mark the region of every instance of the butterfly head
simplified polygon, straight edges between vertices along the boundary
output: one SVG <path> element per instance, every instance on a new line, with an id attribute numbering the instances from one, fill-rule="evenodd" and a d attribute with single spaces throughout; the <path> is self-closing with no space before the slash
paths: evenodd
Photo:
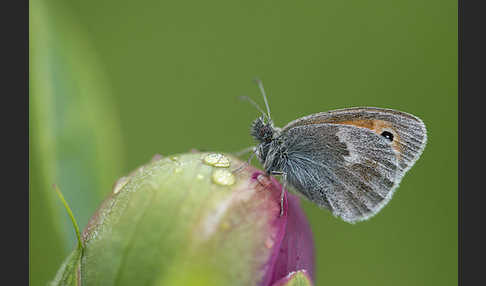
<path id="1" fill-rule="evenodd" d="M 262 143 L 267 144 L 271 142 L 274 136 L 275 132 L 275 127 L 274 127 L 272 122 L 271 121 L 265 122 L 264 117 L 262 116 L 256 119 L 253 123 L 251 127 L 251 135 L 260 143 Z"/>

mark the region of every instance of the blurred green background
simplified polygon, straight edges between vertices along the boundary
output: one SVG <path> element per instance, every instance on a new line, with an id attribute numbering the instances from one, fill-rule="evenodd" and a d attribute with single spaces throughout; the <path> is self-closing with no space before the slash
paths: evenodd
<path id="1" fill-rule="evenodd" d="M 146 162 L 156 153 L 164 155 L 185 152 L 192 148 L 232 152 L 250 146 L 249 124 L 259 114 L 249 103 L 238 101 L 237 96 L 246 95 L 262 103 L 259 92 L 252 79 L 260 76 L 266 88 L 274 120 L 279 127 L 298 117 L 331 109 L 358 106 L 374 106 L 398 109 L 420 116 L 428 127 L 428 143 L 421 158 L 405 177 L 390 204 L 371 220 L 353 225 L 347 224 L 308 202 L 303 202 L 315 235 L 317 285 L 457 285 L 457 122 L 457 1 L 430 0 L 258 1 L 198 1 L 30 0 L 30 285 L 43 285 L 52 278 L 63 260 L 75 245 L 75 236 L 67 216 L 51 187 L 53 183 L 59 184 L 82 229 L 105 196 L 109 193 L 115 180 Z"/>

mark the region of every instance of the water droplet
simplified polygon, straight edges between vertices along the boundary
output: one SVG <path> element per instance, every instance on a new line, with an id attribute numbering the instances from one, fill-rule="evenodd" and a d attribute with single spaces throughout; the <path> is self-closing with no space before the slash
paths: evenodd
<path id="1" fill-rule="evenodd" d="M 127 177 L 122 177 L 116 181 L 114 186 L 113 189 L 113 193 L 116 194 L 129 182 L 129 178 Z"/>
<path id="2" fill-rule="evenodd" d="M 170 156 L 169 159 L 174 162 L 177 167 L 176 169 L 176 173 L 180 172 L 180 170 L 177 170 L 183 165 L 178 156 Z"/>
<path id="3" fill-rule="evenodd" d="M 195 177 L 199 180 L 200 180 L 204 179 L 204 175 L 200 174 L 199 174 Z"/>
<path id="4" fill-rule="evenodd" d="M 231 162 L 230 159 L 222 154 L 218 153 L 212 153 L 207 155 L 203 158 L 203 162 L 208 165 L 216 167 L 222 167 L 226 168 L 229 167 Z"/>
<path id="5" fill-rule="evenodd" d="M 212 179 L 214 183 L 225 186 L 229 186 L 234 184 L 236 179 L 234 175 L 229 170 L 225 169 L 216 169 L 212 174 Z"/>

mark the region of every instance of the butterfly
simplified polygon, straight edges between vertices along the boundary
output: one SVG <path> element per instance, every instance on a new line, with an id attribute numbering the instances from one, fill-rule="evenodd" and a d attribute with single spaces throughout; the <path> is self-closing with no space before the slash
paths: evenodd
<path id="1" fill-rule="evenodd" d="M 284 186 L 281 195 L 281 216 L 283 211 L 284 189 L 289 186 L 298 193 L 320 207 L 331 211 L 333 215 L 342 218 L 345 222 L 353 223 L 367 219 L 375 215 L 388 203 L 406 172 L 411 168 L 423 152 L 427 139 L 426 128 L 422 120 L 415 116 L 401 111 L 374 107 L 358 107 L 341 109 L 313 114 L 292 121 L 282 128 L 275 127 L 271 117 L 267 99 L 261 80 L 256 80 L 261 91 L 267 110 L 266 114 L 254 101 L 246 97 L 262 114 L 251 125 L 251 134 L 259 144 L 252 148 L 253 153 L 259 160 L 267 175 L 282 175 Z"/>

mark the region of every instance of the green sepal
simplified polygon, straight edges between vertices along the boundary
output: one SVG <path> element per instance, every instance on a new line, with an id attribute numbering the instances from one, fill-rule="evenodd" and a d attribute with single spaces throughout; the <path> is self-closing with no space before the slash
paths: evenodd
<path id="1" fill-rule="evenodd" d="M 274 286 L 313 286 L 313 284 L 311 280 L 306 271 L 303 270 L 299 270 L 288 275 L 287 277 L 283 278 L 275 283 Z"/>
<path id="2" fill-rule="evenodd" d="M 83 248 L 82 241 L 80 233 L 79 227 L 75 218 L 69 205 L 65 199 L 57 185 L 53 186 L 57 194 L 61 200 L 69 216 L 75 230 L 76 235 L 78 243 L 77 245 L 78 247 L 78 251 L 79 249 L 82 254 Z"/>

